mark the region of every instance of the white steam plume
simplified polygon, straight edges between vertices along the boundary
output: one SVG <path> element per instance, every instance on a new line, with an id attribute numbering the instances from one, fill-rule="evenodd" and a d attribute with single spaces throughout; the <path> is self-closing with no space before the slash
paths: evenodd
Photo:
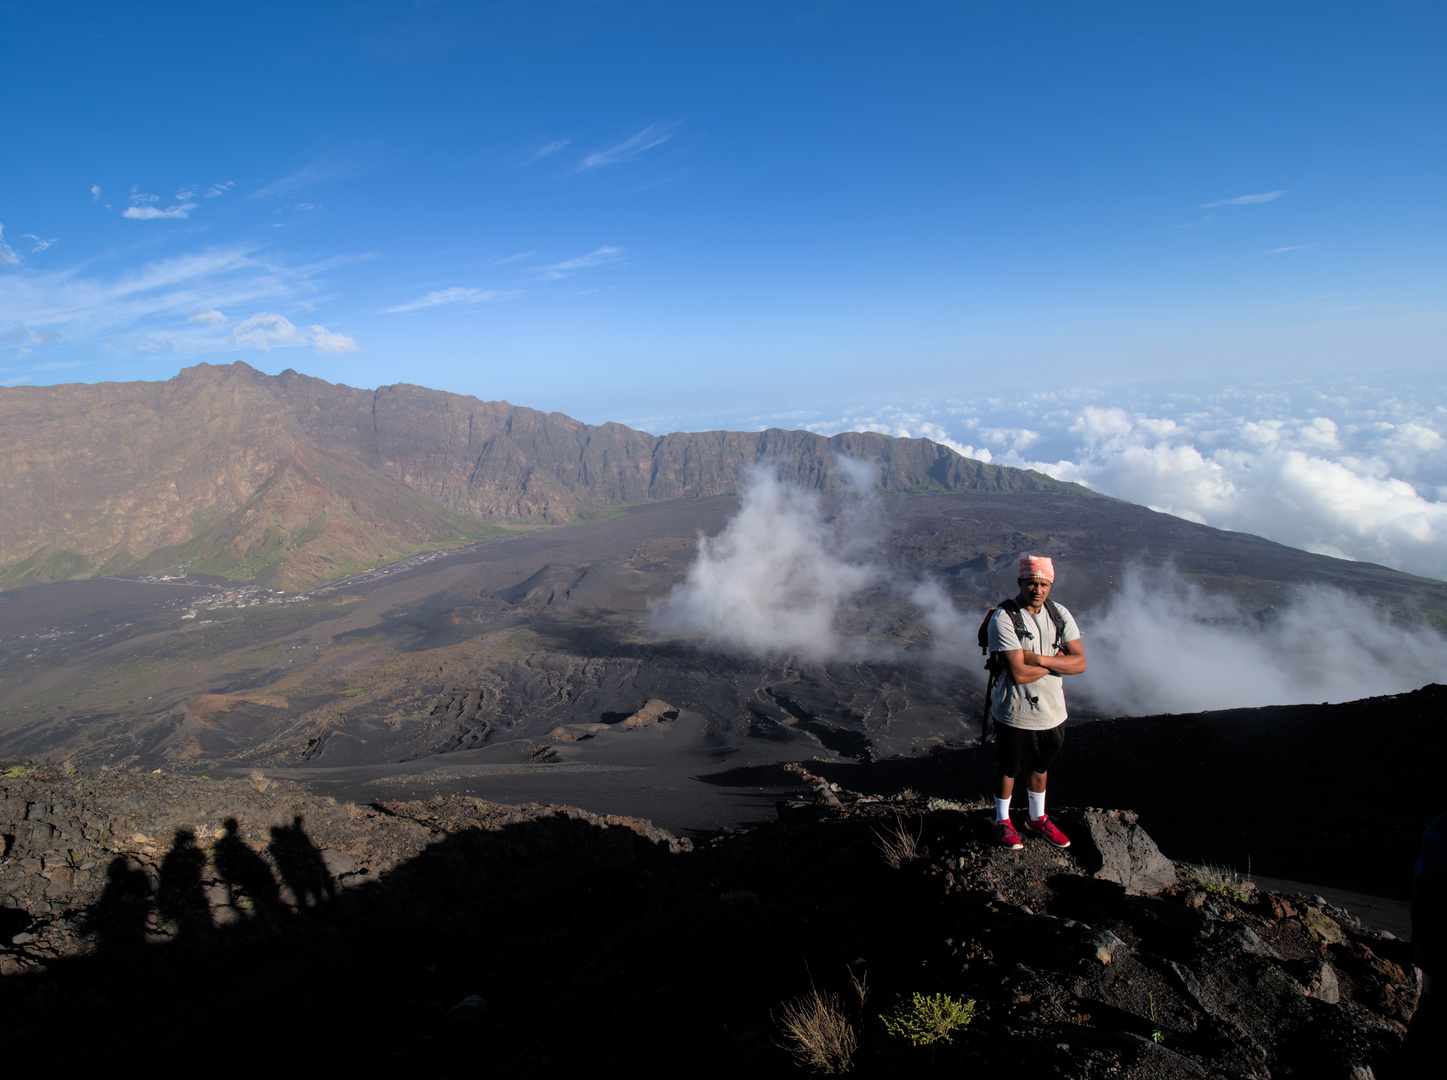
<path id="1" fill-rule="evenodd" d="M 698 556 L 685 578 L 651 613 L 655 630 L 717 648 L 763 655 L 791 654 L 814 663 L 843 660 L 912 661 L 935 672 L 978 673 L 981 660 L 975 638 L 985 603 L 961 610 L 938 579 L 889 563 L 883 553 L 884 513 L 867 466 L 850 462 L 848 487 L 834 516 L 824 496 L 778 480 L 773 470 L 755 469 L 748 478 L 739 510 L 715 538 L 700 537 Z M 1391 619 L 1370 603 L 1333 588 L 1306 589 L 1291 606 L 1257 615 L 1234 599 L 1207 593 L 1169 568 L 1127 568 L 1120 587 L 1101 608 L 1084 609 L 1059 596 L 1078 618 L 1088 661 L 1087 673 L 1066 679 L 1067 700 L 1115 715 L 1137 715 L 1355 699 L 1416 689 L 1447 673 L 1447 638 L 1421 621 L 1408 625 Z M 869 620 L 882 610 L 901 632 L 886 640 L 870 633 Z M 926 648 L 902 648 L 908 640 L 928 643 Z"/>
<path id="2" fill-rule="evenodd" d="M 1415 689 L 1442 677 L 1447 670 L 1447 639 L 1424 623 L 1397 625 L 1372 604 L 1333 588 L 1308 589 L 1290 606 L 1259 618 L 1233 599 L 1208 594 L 1172 571 L 1131 568 L 1103 610 L 1083 614 L 1079 619 L 1088 662 L 1087 673 L 1066 681 L 1068 695 L 1075 688 L 1103 712 L 1137 715 L 1311 702 L 1340 702 Z"/>
<path id="3" fill-rule="evenodd" d="M 837 625 L 846 605 L 860 593 L 883 582 L 886 568 L 871 557 L 879 535 L 873 507 L 878 502 L 867 465 L 840 461 L 851 484 L 844 496 L 848 511 L 832 519 L 827 516 L 823 498 L 815 492 L 780 482 L 770 469 L 756 466 L 747 473 L 740 509 L 715 538 L 700 537 L 697 557 L 683 582 L 652 610 L 653 626 L 664 634 L 703 640 L 719 647 L 763 654 L 791 653 L 818 661 L 862 654 L 866 642 L 843 635 Z"/>

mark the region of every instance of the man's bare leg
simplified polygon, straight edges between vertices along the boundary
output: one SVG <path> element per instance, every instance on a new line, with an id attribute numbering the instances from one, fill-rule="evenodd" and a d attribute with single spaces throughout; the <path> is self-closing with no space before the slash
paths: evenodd
<path id="1" fill-rule="evenodd" d="M 995 778 L 996 782 L 995 793 L 998 798 L 1005 799 L 1011 798 L 1016 778 L 1006 776 L 998 772 Z M 1046 790 L 1047 772 L 1030 772 L 1026 779 L 1028 790 L 1038 793 L 1042 793 Z"/>

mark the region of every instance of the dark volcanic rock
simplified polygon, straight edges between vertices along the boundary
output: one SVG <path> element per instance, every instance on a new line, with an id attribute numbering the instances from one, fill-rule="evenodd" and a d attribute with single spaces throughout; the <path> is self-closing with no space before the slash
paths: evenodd
<path id="1" fill-rule="evenodd" d="M 989 843 L 991 810 L 907 797 L 865 797 L 823 782 L 831 799 L 789 802 L 777 822 L 687 843 L 644 823 L 555 807 L 506 807 L 459 798 L 366 806 L 338 805 L 265 778 L 220 782 L 131 773 L 51 775 L 32 765 L 3 780 L 0 932 L 0 1026 L 12 1064 L 64 1047 L 67 1069 L 106 1062 L 164 1016 L 158 1047 L 172 1065 L 209 1069 L 224 1046 L 226 1072 L 324 1067 L 428 1075 L 542 1076 L 621 1071 L 770 1075 L 793 1070 L 783 1008 L 820 990 L 859 1039 L 852 1070 L 859 1075 L 1022 1075 L 1145 1078 L 1387 1075 L 1415 999 L 1405 944 L 1364 929 L 1342 910 L 1322 908 L 1343 939 L 1325 946 L 1294 916 L 1311 902 L 1249 891 L 1244 901 L 1213 892 L 1191 868 L 1156 896 L 1130 896 L 1077 857 L 1034 840 L 1015 853 Z M 946 1040 L 920 1047 L 889 1035 L 879 1017 L 918 993 L 974 1002 L 974 1019 Z M 1145 851 L 1150 840 L 1136 829 L 1123 850 Z M 1060 819 L 1080 833 L 1088 816 L 1064 811 Z"/>
<path id="2" fill-rule="evenodd" d="M 1175 865 L 1161 853 L 1154 842 L 1138 824 L 1138 817 L 1133 813 L 1117 811 L 1089 811 L 1084 815 L 1090 843 L 1094 848 L 1101 867 L 1095 871 L 1095 877 L 1122 885 L 1128 895 L 1152 895 L 1176 884 Z"/>

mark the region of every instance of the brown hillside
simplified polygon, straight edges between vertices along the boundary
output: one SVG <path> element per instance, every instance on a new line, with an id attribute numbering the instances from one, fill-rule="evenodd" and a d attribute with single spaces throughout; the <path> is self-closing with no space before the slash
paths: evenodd
<path id="1" fill-rule="evenodd" d="M 335 385 L 289 371 L 271 377 L 240 362 L 229 366 L 197 365 L 166 381 L 0 388 L 0 586 L 106 573 L 186 569 L 297 587 L 416 550 L 489 533 L 501 526 L 553 525 L 597 516 L 618 505 L 737 492 L 742 468 L 758 460 L 780 460 L 786 478 L 828 492 L 841 482 L 835 459 L 841 454 L 878 463 L 885 491 L 1084 491 L 1041 475 L 967 460 L 934 442 L 852 432 L 829 439 L 804 431 L 674 433 L 660 438 L 613 423 L 593 427 L 565 416 L 403 384 L 370 391 Z"/>

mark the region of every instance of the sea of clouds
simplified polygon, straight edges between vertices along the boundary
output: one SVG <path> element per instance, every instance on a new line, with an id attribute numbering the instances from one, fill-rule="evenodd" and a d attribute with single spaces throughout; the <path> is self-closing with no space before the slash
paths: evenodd
<path id="1" fill-rule="evenodd" d="M 936 673 L 978 673 L 981 660 L 975 638 L 986 601 L 998 599 L 967 580 L 954 582 L 893 562 L 884 554 L 885 524 L 872 473 L 866 466 L 850 464 L 850 489 L 835 501 L 779 480 L 772 470 L 759 467 L 749 476 L 739 510 L 716 537 L 700 537 L 698 554 L 684 581 L 650 611 L 655 633 L 724 651 L 798 657 L 807 662 L 864 661 L 905 662 Z M 1231 599 L 1206 593 L 1165 566 L 1133 568 L 1100 610 L 1075 610 L 1086 648 L 1088 671 L 1067 681 L 1068 692 L 1105 713 L 1132 715 L 1310 702 L 1336 702 L 1415 689 L 1447 672 L 1447 639 L 1426 625 L 1402 621 L 1345 592 L 1327 589 L 1309 591 L 1290 607 L 1263 619 Z M 902 635 L 872 633 L 870 612 L 889 611 L 895 627 L 901 610 L 915 629 Z M 957 602 L 952 591 L 975 597 Z"/>
<path id="2" fill-rule="evenodd" d="M 827 435 L 849 430 L 872 430 L 896 436 L 931 438 L 971 458 L 1038 471 L 1199 523 L 1258 535 L 1313 552 L 1378 563 L 1428 577 L 1447 579 L 1447 405 L 1447 385 L 1381 387 L 1349 380 L 1167 392 L 1123 386 L 1003 394 L 972 400 L 948 400 L 840 410 L 835 416 L 820 410 L 751 418 L 755 427 L 800 426 Z"/>

